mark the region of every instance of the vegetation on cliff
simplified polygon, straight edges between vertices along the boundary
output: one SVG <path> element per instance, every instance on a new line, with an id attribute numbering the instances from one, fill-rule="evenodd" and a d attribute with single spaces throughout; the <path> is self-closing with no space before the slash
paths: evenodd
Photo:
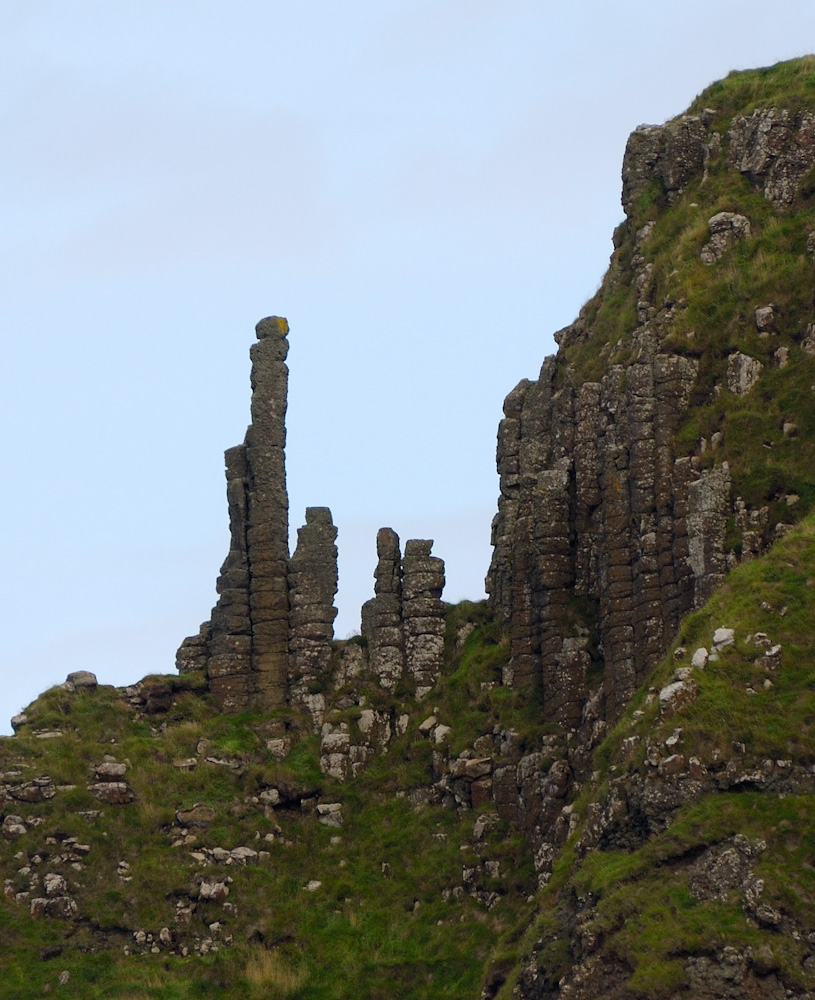
<path id="1" fill-rule="evenodd" d="M 541 476 L 518 476 L 506 451 L 508 489 L 529 489 L 529 536 L 553 562 L 536 613 L 556 605 L 558 661 L 520 681 L 512 647 L 521 632 L 529 660 L 542 658 L 540 641 L 519 613 L 505 627 L 485 604 L 448 607 L 441 674 L 422 698 L 415 675 L 381 679 L 361 668 L 366 638 L 335 644 L 289 702 L 229 716 L 205 672 L 149 677 L 128 689 L 99 687 L 87 676 L 48 691 L 26 710 L 15 737 L 0 740 L 1 996 L 178 1000 L 206 996 L 254 998 L 507 998 L 808 998 L 815 995 L 815 411 L 815 167 L 803 167 L 815 138 L 815 59 L 729 76 L 700 95 L 686 118 L 632 135 L 625 171 L 626 222 L 618 229 L 610 270 L 541 377 L 536 403 L 607 380 L 612 410 L 651 393 L 660 356 L 662 384 L 679 383 L 659 432 L 665 487 L 650 500 L 639 484 L 655 471 L 641 454 L 636 475 L 615 477 L 657 421 L 648 415 L 608 424 L 609 464 L 584 462 L 585 525 L 624 481 L 640 506 L 614 508 L 613 520 L 628 562 L 610 584 L 631 585 L 635 558 L 663 559 L 653 572 L 676 602 L 669 615 L 651 595 L 637 605 L 641 630 L 662 653 L 669 642 L 644 611 L 657 607 L 664 631 L 704 590 L 676 597 L 692 573 L 671 577 L 670 557 L 700 564 L 698 581 L 721 577 L 705 546 L 731 570 L 723 585 L 684 619 L 665 656 L 645 678 L 631 669 L 622 683 L 607 667 L 615 627 L 594 631 L 602 599 L 564 583 L 554 602 L 558 571 L 582 544 L 563 500 L 562 535 L 547 533 L 535 519 L 542 490 L 560 503 L 571 480 L 545 464 L 539 438 L 518 434 Z M 722 485 L 710 501 L 729 513 L 685 535 L 690 479 L 715 471 Z M 610 520 L 598 525 L 580 570 L 592 575 Z M 531 589 L 523 568 L 506 530 L 512 587 Z M 661 532 L 674 541 L 658 552 L 635 546 Z M 597 441 L 585 432 L 581 443 L 588 457 Z"/>

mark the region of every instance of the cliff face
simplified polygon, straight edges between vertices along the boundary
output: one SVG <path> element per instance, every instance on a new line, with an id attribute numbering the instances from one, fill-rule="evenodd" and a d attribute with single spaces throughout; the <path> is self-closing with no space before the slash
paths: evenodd
<path id="1" fill-rule="evenodd" d="M 604 285 L 573 325 L 558 333 L 559 353 L 545 360 L 537 381 L 522 381 L 507 397 L 498 436 L 499 506 L 493 525 L 494 554 L 486 584 L 492 606 L 511 631 L 511 659 L 503 679 L 512 686 L 540 685 L 545 717 L 574 728 L 594 719 L 614 723 L 664 652 L 684 615 L 705 603 L 740 557 L 760 553 L 785 515 L 770 517 L 769 505 L 778 498 L 778 483 L 744 500 L 733 483 L 731 451 L 738 464 L 745 447 L 726 417 L 738 398 L 743 412 L 761 406 L 762 372 L 801 363 L 810 295 L 803 287 L 782 318 L 779 306 L 749 294 L 781 296 L 783 289 L 748 288 L 734 321 L 723 331 L 713 308 L 688 320 L 688 300 L 700 283 L 716 284 L 715 270 L 741 271 L 740 281 L 749 286 L 762 236 L 780 221 L 795 231 L 796 253 L 804 262 L 812 209 L 801 185 L 815 164 L 814 115 L 769 107 L 726 121 L 712 108 L 659 126 L 641 126 L 628 140 L 622 171 L 625 220 L 615 235 L 616 249 Z M 687 432 L 698 412 L 711 414 L 717 430 L 692 440 Z M 717 208 L 735 206 L 740 197 L 754 217 Z M 754 211 L 758 191 L 766 204 Z M 688 327 L 700 320 L 713 329 Z M 684 242 L 684 257 L 671 258 Z M 609 315 L 617 326 L 609 337 Z"/>
<path id="2" fill-rule="evenodd" d="M 616 230 L 610 271 L 533 382 L 524 380 L 508 396 L 498 438 L 500 497 L 488 583 L 491 606 L 443 603 L 444 567 L 426 540 L 401 541 L 389 527 L 377 533 L 374 597 L 362 607 L 362 636 L 333 643 L 338 536 L 328 507 L 309 507 L 290 557 L 284 456 L 288 323 L 278 317 L 260 321 L 252 354 L 252 422 L 243 444 L 225 453 L 231 539 L 211 619 L 178 650 L 179 673 L 115 690 L 78 671 L 13 720 L 16 737 L 0 740 L 0 927 L 6 945 L 0 995 L 33 1000 L 56 988 L 89 998 L 125 995 L 334 998 L 338 995 L 544 1000 L 786 1000 L 815 999 L 815 406 L 815 59 L 733 76 L 707 90 L 681 119 L 633 132 L 623 162 L 624 223 Z"/>

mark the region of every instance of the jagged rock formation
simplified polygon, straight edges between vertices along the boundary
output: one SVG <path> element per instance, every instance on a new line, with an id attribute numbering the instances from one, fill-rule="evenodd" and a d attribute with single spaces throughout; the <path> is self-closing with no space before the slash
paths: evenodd
<path id="1" fill-rule="evenodd" d="M 512 674 L 506 679 L 517 685 L 536 681 L 542 684 L 547 716 L 573 725 L 579 722 L 588 693 L 586 678 L 590 660 L 585 648 L 591 617 L 576 626 L 568 605 L 577 597 L 597 608 L 595 644 L 604 650 L 604 688 L 610 716 L 620 712 L 677 627 L 679 618 L 704 597 L 722 574 L 723 524 L 706 519 L 711 493 L 704 476 L 695 487 L 689 460 L 673 456 L 672 436 L 695 381 L 696 367 L 692 360 L 661 353 L 654 336 L 643 330 L 638 337 L 639 356 L 632 366 L 613 365 L 601 381 L 575 385 L 563 376 L 555 359 L 546 359 L 538 383 L 522 383 L 507 399 L 499 437 L 498 460 L 502 491 L 494 527 L 495 553 L 487 585 L 496 609 L 510 624 L 512 632 Z"/>
<path id="2" fill-rule="evenodd" d="M 684 614 L 707 601 L 735 557 L 724 545 L 728 519 L 733 519 L 743 538 L 739 549 L 754 556 L 760 547 L 755 524 L 767 525 L 766 507 L 747 511 L 741 498 L 732 495 L 731 471 L 718 433 L 689 454 L 677 446 L 676 435 L 692 407 L 726 392 L 743 397 L 755 389 L 767 364 L 743 350 L 732 350 L 715 385 L 701 385 L 699 351 L 692 349 L 693 330 L 679 339 L 675 333 L 684 303 L 658 293 L 661 277 L 649 251 L 657 210 L 648 219 L 648 198 L 674 205 L 691 184 L 706 184 L 711 169 L 740 171 L 777 207 L 792 205 L 805 174 L 815 166 L 815 117 L 770 107 L 733 120 L 723 142 L 713 108 L 658 126 L 641 126 L 630 136 L 624 157 L 622 203 L 628 219 L 615 235 L 615 254 L 602 296 L 632 289 L 636 299 L 632 320 L 616 346 L 625 355 L 615 364 L 611 342 L 604 344 L 592 329 L 591 302 L 572 325 L 555 336 L 561 351 L 545 360 L 537 381 L 523 380 L 506 398 L 498 436 L 499 506 L 493 525 L 494 554 L 486 584 L 494 610 L 510 627 L 512 656 L 504 681 L 515 686 L 540 684 L 546 717 L 573 728 L 598 717 L 614 721 L 663 652 Z M 708 221 L 710 237 L 700 252 L 708 267 L 723 266 L 736 243 L 751 238 L 751 220 L 735 212 L 717 212 Z M 776 309 L 756 302 L 751 309 L 760 338 L 774 336 L 777 329 Z M 605 369 L 587 378 L 578 358 L 594 340 Z M 789 365 L 790 347 L 782 345 L 769 359 L 778 367 Z"/>
<path id="3" fill-rule="evenodd" d="M 361 610 L 361 632 L 367 641 L 370 667 L 384 689 L 392 691 L 402 674 L 404 666 L 404 640 L 402 628 L 402 576 L 400 543 L 398 535 L 391 528 L 381 528 L 376 539 L 378 562 L 374 573 L 375 585 L 375 597 L 364 604 Z"/>
<path id="4" fill-rule="evenodd" d="M 406 669 L 415 683 L 417 697 L 424 697 L 440 674 L 443 655 L 445 620 L 445 605 L 440 599 L 445 580 L 443 560 L 431 555 L 433 540 L 410 540 L 406 543 L 404 559 L 400 557 L 399 537 L 392 529 L 382 528 L 377 535 L 378 562 L 375 572 L 375 597 L 362 607 L 362 635 L 367 639 L 370 667 L 384 689 L 393 690 Z"/>
<path id="5" fill-rule="evenodd" d="M 228 450 L 225 455 L 230 527 L 230 549 L 216 584 L 219 599 L 209 622 L 203 625 L 199 635 L 183 641 L 176 663 L 180 672 L 205 671 L 214 695 L 227 713 L 245 710 L 251 705 L 266 709 L 285 701 L 289 669 L 288 501 L 285 473 L 285 423 L 288 370 L 286 366 L 288 324 L 284 318 L 271 317 L 256 324 L 257 343 L 251 348 L 252 420 L 244 444 Z"/>
<path id="6" fill-rule="evenodd" d="M 439 677 L 443 655 L 445 623 L 445 607 L 440 598 L 445 581 L 443 560 L 431 555 L 432 540 L 410 540 L 406 544 L 402 567 L 402 611 L 406 665 L 416 684 L 417 697 L 424 697 Z"/>
<path id="7" fill-rule="evenodd" d="M 225 451 L 231 546 L 216 584 L 219 601 L 197 635 L 184 640 L 176 655 L 179 673 L 202 674 L 223 711 L 231 713 L 250 709 L 263 711 L 288 702 L 307 708 L 317 729 L 323 724 L 326 686 L 339 687 L 372 671 L 382 687 L 391 692 L 407 668 L 421 698 L 440 675 L 444 642 L 444 561 L 430 555 L 433 541 L 409 540 L 402 560 L 398 535 L 388 527 L 378 531 L 374 597 L 362 610 L 362 630 L 369 642 L 368 652 L 361 646 L 346 646 L 332 663 L 333 623 L 337 613 L 334 603 L 338 583 L 336 529 L 328 507 L 307 507 L 305 525 L 298 530 L 298 545 L 290 560 L 288 546 L 288 502 L 285 468 L 288 324 L 282 317 L 269 317 L 256 325 L 257 343 L 251 348 L 252 419 L 244 444 Z"/>
<path id="8" fill-rule="evenodd" d="M 324 701 L 312 687 L 319 686 L 321 677 L 328 668 L 333 636 L 333 623 L 337 613 L 334 603 L 338 583 L 336 538 L 337 530 L 333 523 L 330 510 L 323 508 L 306 508 L 306 524 L 298 530 L 298 543 L 289 565 L 290 636 L 289 645 L 289 690 L 291 701 L 309 705 L 316 722 L 321 723 Z"/>

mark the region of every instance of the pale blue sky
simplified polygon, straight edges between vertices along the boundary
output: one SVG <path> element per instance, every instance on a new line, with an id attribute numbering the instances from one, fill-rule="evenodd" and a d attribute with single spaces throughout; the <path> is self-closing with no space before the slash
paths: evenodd
<path id="1" fill-rule="evenodd" d="M 221 452 L 243 438 L 250 408 L 248 351 L 259 317 L 285 314 L 291 325 L 288 471 L 293 532 L 308 505 L 329 505 L 340 530 L 339 637 L 358 627 L 358 605 L 371 594 L 376 528 L 389 524 L 403 537 L 432 537 L 448 568 L 448 600 L 482 596 L 497 489 L 493 453 L 503 397 L 523 377 L 535 377 L 555 331 L 572 320 L 603 274 L 620 211 L 620 165 L 627 134 L 641 122 L 660 122 L 682 111 L 700 90 L 732 69 L 765 65 L 815 49 L 815 7 L 807 0 L 694 0 L 679 8 L 644 2 L 574 2 L 568 9 L 542 0 L 268 0 L 264 3 L 176 0 L 2 0 L 0 36 L 0 181 L 0 326 L 5 364 L 2 409 L 7 486 L 2 496 L 4 638 L 1 645 L 0 733 L 11 715 L 73 669 L 92 669 L 103 683 L 127 684 L 150 672 L 172 672 L 176 645 L 208 616 L 228 535 Z"/>

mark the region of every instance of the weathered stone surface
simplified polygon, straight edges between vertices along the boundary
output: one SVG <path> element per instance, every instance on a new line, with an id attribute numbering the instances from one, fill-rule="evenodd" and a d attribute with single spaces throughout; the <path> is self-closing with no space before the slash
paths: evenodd
<path id="1" fill-rule="evenodd" d="M 641 125 L 629 137 L 624 156 L 622 173 L 623 183 L 622 203 L 626 213 L 630 215 L 634 201 L 654 179 L 659 180 L 666 195 L 671 199 L 682 192 L 692 177 L 703 172 L 709 151 L 707 125 L 711 114 L 705 113 L 701 116 L 683 116 L 662 126 Z"/>
<path id="2" fill-rule="evenodd" d="M 92 691 L 97 688 L 98 682 L 95 674 L 89 671 L 79 670 L 68 674 L 65 684 L 70 690 L 78 691 L 82 690 L 87 691 Z"/>
<path id="3" fill-rule="evenodd" d="M 219 600 L 208 623 L 203 624 L 198 635 L 184 640 L 176 656 L 179 672 L 204 672 L 209 678 L 212 692 L 225 712 L 236 712 L 252 707 L 268 710 L 286 699 L 289 667 L 288 502 L 285 473 L 285 424 L 288 370 L 286 366 L 288 323 L 280 317 L 271 317 L 256 324 L 257 343 L 251 348 L 252 420 L 244 444 L 227 450 L 225 457 L 230 529 L 230 549 L 216 584 Z"/>
<path id="4" fill-rule="evenodd" d="M 416 682 L 417 694 L 420 698 L 429 690 L 438 678 L 441 669 L 444 643 L 445 609 L 441 596 L 445 581 L 443 560 L 431 555 L 433 541 L 429 540 L 411 540 L 406 543 L 402 567 L 402 588 L 403 596 L 402 613 L 406 668 Z"/>
<path id="5" fill-rule="evenodd" d="M 101 782 L 89 785 L 88 790 L 100 801 L 110 805 L 124 805 L 133 801 L 135 796 L 133 791 L 126 782 L 111 780 L 106 780 Z"/>
<path id="6" fill-rule="evenodd" d="M 373 674 L 378 677 L 381 686 L 391 691 L 404 671 L 404 640 L 401 615 L 402 593 L 402 567 L 399 537 L 391 528 L 381 528 L 377 535 L 377 554 L 378 560 L 374 575 L 375 581 L 375 597 L 362 607 L 362 635 L 367 639 L 370 668 Z"/>
<path id="7" fill-rule="evenodd" d="M 211 824 L 216 817 L 216 813 L 213 808 L 201 802 L 195 804 L 189 809 L 176 811 L 176 819 L 181 826 L 188 827 L 205 827 Z"/>
<path id="8" fill-rule="evenodd" d="M 758 380 L 763 369 L 763 365 L 758 360 L 740 352 L 735 352 L 728 357 L 727 374 L 727 384 L 728 390 L 738 395 L 743 395 L 750 391 Z"/>
<path id="9" fill-rule="evenodd" d="M 710 240 L 701 251 L 700 256 L 703 262 L 708 265 L 715 264 L 727 251 L 734 243 L 751 235 L 750 221 L 744 216 L 736 213 L 720 212 L 709 219 Z"/>
<path id="10" fill-rule="evenodd" d="M 815 163 L 815 116 L 810 112 L 792 112 L 787 109 L 771 107 L 756 110 L 749 116 L 740 116 L 735 119 L 729 131 L 729 163 L 744 174 L 776 205 L 789 205 L 794 199 L 799 185 L 805 174 Z"/>
<path id="11" fill-rule="evenodd" d="M 333 637 L 333 622 L 337 612 L 333 604 L 338 582 L 336 535 L 329 508 L 315 507 L 306 509 L 306 525 L 298 530 L 298 543 L 289 565 L 290 634 L 289 639 L 289 695 L 293 702 L 309 705 L 308 695 L 328 667 Z M 323 721 L 319 711 L 313 720 L 318 727 Z"/>
<path id="12" fill-rule="evenodd" d="M 593 650 L 603 649 L 604 675 L 601 714 L 614 719 L 663 652 L 682 615 L 692 608 L 705 585 L 696 578 L 713 572 L 718 581 L 729 498 L 717 487 L 730 481 L 717 467 L 702 476 L 703 489 L 688 459 L 674 458 L 672 436 L 690 399 L 698 368 L 692 359 L 662 352 L 655 334 L 646 326 L 635 333 L 638 355 L 629 366 L 611 366 L 599 382 L 578 383 L 564 362 L 547 357 L 537 382 L 523 381 L 507 398 L 498 437 L 498 465 L 501 492 L 493 530 L 494 555 L 486 585 L 493 606 L 510 627 L 511 662 L 503 681 L 513 685 L 541 684 L 546 717 L 580 726 L 589 691 L 587 685 Z M 571 594 L 584 600 L 584 612 L 575 617 Z M 694 542 L 693 561 L 689 557 L 689 534 Z M 572 335 L 580 335 L 580 319 Z"/>

